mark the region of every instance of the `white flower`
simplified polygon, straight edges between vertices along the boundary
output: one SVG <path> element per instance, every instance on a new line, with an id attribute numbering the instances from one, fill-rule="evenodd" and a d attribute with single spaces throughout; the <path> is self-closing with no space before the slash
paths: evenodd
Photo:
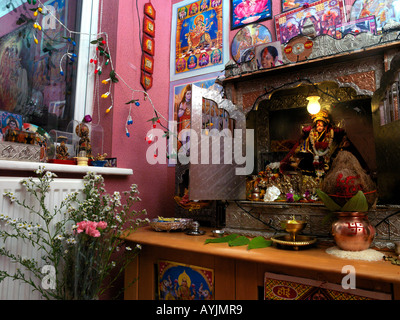
<path id="1" fill-rule="evenodd" d="M 69 244 L 76 244 L 76 241 L 74 237 L 71 237 L 69 238 L 65 241 Z"/>
<path id="2" fill-rule="evenodd" d="M 277 199 L 281 193 L 279 189 L 275 186 L 270 186 L 272 187 L 267 188 L 264 198 L 264 201 L 273 201 Z"/>
<path id="3" fill-rule="evenodd" d="M 127 246 L 126 249 L 127 251 L 131 251 L 133 249 L 131 247 Z"/>
<path id="4" fill-rule="evenodd" d="M 58 235 L 54 238 L 57 240 L 62 240 L 64 237 L 63 236 L 59 234 L 60 235 Z"/>
<path id="5" fill-rule="evenodd" d="M 137 248 L 140 250 L 142 249 L 142 246 L 139 244 L 137 244 L 136 247 Z"/>

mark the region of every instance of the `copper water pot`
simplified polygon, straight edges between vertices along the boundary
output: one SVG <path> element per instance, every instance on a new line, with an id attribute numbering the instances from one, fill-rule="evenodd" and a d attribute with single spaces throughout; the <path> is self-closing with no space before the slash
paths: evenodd
<path id="1" fill-rule="evenodd" d="M 360 251 L 368 249 L 375 236 L 376 231 L 373 225 L 369 221 L 366 213 L 360 212 L 336 212 L 337 220 L 332 225 L 332 234 L 337 245 L 340 249 L 348 251 Z"/>

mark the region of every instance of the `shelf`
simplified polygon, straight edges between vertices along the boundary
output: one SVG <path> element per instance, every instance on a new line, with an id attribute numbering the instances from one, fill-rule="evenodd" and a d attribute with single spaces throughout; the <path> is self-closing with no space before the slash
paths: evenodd
<path id="1" fill-rule="evenodd" d="M 121 175 L 125 176 L 133 174 L 133 170 L 128 168 L 106 167 L 84 166 L 71 165 L 57 164 L 48 163 L 32 162 L 20 161 L 0 160 L 0 170 L 15 171 L 33 171 L 37 170 L 41 165 L 47 170 L 53 172 L 80 174 L 85 174 L 89 171 L 97 174 L 108 175 Z"/>

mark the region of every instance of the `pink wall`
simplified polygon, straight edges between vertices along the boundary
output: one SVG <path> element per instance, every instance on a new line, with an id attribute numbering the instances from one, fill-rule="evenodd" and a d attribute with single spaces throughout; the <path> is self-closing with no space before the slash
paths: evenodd
<path id="1" fill-rule="evenodd" d="M 145 140 L 147 132 L 152 128 L 152 123 L 147 121 L 155 116 L 149 100 L 144 101 L 144 93 L 134 93 L 133 99 L 139 99 L 140 107 L 132 106 L 133 125 L 129 126 L 130 137 L 126 137 L 125 124 L 129 110 L 129 105 L 124 104 L 132 99 L 132 92 L 129 88 L 136 90 L 143 90 L 140 81 L 141 46 L 139 40 L 139 23 L 142 29 L 143 17 L 143 6 L 150 0 L 137 0 L 140 23 L 137 14 L 136 1 L 128 0 L 119 0 L 119 6 L 116 0 L 104 1 L 103 30 L 109 34 L 109 41 L 115 69 L 120 78 L 119 83 L 114 86 L 114 106 L 111 113 L 105 114 L 110 102 L 102 100 L 100 108 L 100 122 L 105 129 L 105 151 L 113 157 L 117 157 L 118 167 L 133 169 L 133 175 L 125 178 L 106 177 L 106 191 L 121 190 L 127 190 L 132 183 L 137 183 L 142 201 L 138 207 L 147 209 L 149 218 L 160 216 L 174 216 L 174 177 L 175 169 L 164 164 L 149 165 L 146 159 L 146 152 L 149 145 Z M 169 59 L 170 37 L 171 10 L 170 1 L 151 1 L 156 11 L 155 28 L 155 57 L 153 87 L 148 90 L 148 94 L 158 112 L 168 119 L 169 73 Z M 129 89 L 123 82 L 127 82 Z M 163 124 L 167 126 L 164 120 Z"/>
<path id="2" fill-rule="evenodd" d="M 133 183 L 137 184 L 141 193 L 142 202 L 139 207 L 147 209 L 149 218 L 159 216 L 174 216 L 174 167 L 169 167 L 165 164 L 149 165 L 146 159 L 146 152 L 149 145 L 144 140 L 147 132 L 151 127 L 151 123 L 146 121 L 155 116 L 150 102 L 143 100 L 143 93 L 135 93 L 134 98 L 140 100 L 141 107 L 132 106 L 133 125 L 129 126 L 130 138 L 126 137 L 125 130 L 125 123 L 130 107 L 124 103 L 132 99 L 132 94 L 129 88 L 121 81 L 115 86 L 114 97 L 114 107 L 112 113 L 106 115 L 105 110 L 109 107 L 109 102 L 102 101 L 100 108 L 100 122 L 105 130 L 105 151 L 113 157 L 117 157 L 119 167 L 132 168 L 134 173 L 131 177 L 123 178 L 107 177 L 106 186 L 108 191 L 117 190 L 125 190 Z M 135 1 L 129 0 L 110 0 L 104 2 L 103 28 L 109 35 L 109 39 L 115 70 L 132 89 L 142 90 L 140 82 L 140 69 L 141 49 L 139 41 L 139 24 L 142 29 L 143 15 L 143 6 L 150 0 L 138 0 L 139 22 Z M 179 2 L 178 0 L 153 0 L 152 3 L 156 10 L 155 53 L 154 85 L 148 92 L 158 112 L 168 118 L 170 35 L 172 10 L 172 4 Z M 260 23 L 267 26 L 272 34 L 275 42 L 275 28 L 272 19 Z M 273 0 L 273 16 L 281 12 L 281 2 Z M 229 32 L 229 45 L 233 38 L 240 29 L 236 29 Z M 348 13 L 354 0 L 346 0 L 347 9 Z M 96 119 L 96 111 L 93 115 Z M 230 4 L 228 0 L 223 1 Z"/>

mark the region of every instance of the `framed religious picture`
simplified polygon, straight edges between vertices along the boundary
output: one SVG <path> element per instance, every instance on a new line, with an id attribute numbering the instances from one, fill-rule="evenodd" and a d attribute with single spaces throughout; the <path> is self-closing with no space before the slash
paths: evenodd
<path id="1" fill-rule="evenodd" d="M 336 26 L 336 36 L 339 40 L 340 39 L 344 37 L 348 34 L 359 35 L 357 34 L 363 33 L 367 33 L 376 34 L 377 30 L 376 27 L 375 16 L 369 16 L 367 17 L 355 20 L 340 24 Z"/>
<path id="2" fill-rule="evenodd" d="M 296 9 L 300 7 L 306 7 L 310 4 L 318 0 L 281 0 L 282 10 L 282 12 L 288 11 L 294 9 Z"/>
<path id="3" fill-rule="evenodd" d="M 155 25 L 154 21 L 146 16 L 144 16 L 143 21 L 143 31 L 149 36 L 154 38 L 155 34 Z"/>
<path id="4" fill-rule="evenodd" d="M 153 57 L 145 53 L 143 53 L 142 58 L 141 69 L 146 72 L 152 74 L 153 74 L 154 68 L 154 61 Z"/>
<path id="5" fill-rule="evenodd" d="M 276 15 L 275 19 L 276 39 L 283 44 L 288 43 L 293 38 L 302 34 L 303 27 L 306 21 L 309 20 L 314 24 L 315 31 L 317 36 L 326 34 L 335 37 L 336 35 L 336 25 L 346 22 L 345 7 L 344 0 L 320 0 L 306 6 Z"/>
<path id="6" fill-rule="evenodd" d="M 214 270 L 212 269 L 170 261 L 160 260 L 158 263 L 158 282 L 157 289 L 158 300 L 214 300 Z"/>
<path id="7" fill-rule="evenodd" d="M 181 147 L 186 148 L 185 143 L 182 139 L 182 135 L 178 134 L 184 129 L 190 129 L 191 109 L 191 87 L 193 83 L 196 86 L 220 92 L 222 95 L 223 87 L 215 82 L 220 73 L 216 72 L 215 73 L 207 74 L 187 79 L 183 79 L 170 83 L 169 106 L 169 124 L 172 126 L 169 131 L 177 133 L 171 136 L 175 138 L 175 141 L 170 141 L 168 146 L 169 164 L 171 166 L 176 164 L 177 154 Z"/>
<path id="8" fill-rule="evenodd" d="M 156 16 L 156 11 L 151 3 L 149 2 L 144 5 L 144 11 L 145 15 L 146 15 L 152 19 L 155 20 Z"/>
<path id="9" fill-rule="evenodd" d="M 221 0 L 185 0 L 173 5 L 172 14 L 171 46 L 170 65 L 170 80 L 172 81 L 214 72 L 223 70 L 229 58 L 229 46 L 228 42 L 229 36 L 229 28 L 225 27 L 229 24 L 229 4 Z"/>
<path id="10" fill-rule="evenodd" d="M 153 80 L 152 76 L 142 71 L 141 76 L 141 84 L 144 89 L 147 90 L 151 88 L 153 84 Z"/>
<path id="11" fill-rule="evenodd" d="M 388 0 L 384 1 L 380 0 L 355 0 L 350 11 L 350 21 L 361 19 L 370 16 L 375 16 L 376 21 L 377 34 L 382 33 L 383 27 L 390 21 L 394 21 L 400 23 L 400 0 Z"/>
<path id="12" fill-rule="evenodd" d="M 231 0 L 231 30 L 241 27 L 248 24 L 256 22 L 260 22 L 268 19 L 272 19 L 272 0 Z"/>
<path id="13" fill-rule="evenodd" d="M 241 63 L 245 62 L 250 61 L 255 57 L 254 48 L 257 45 L 270 42 L 272 41 L 272 37 L 271 33 L 267 27 L 261 24 L 254 23 L 246 26 L 239 30 L 234 37 L 232 41 L 231 48 L 231 54 L 233 58 L 237 63 Z"/>
<path id="14" fill-rule="evenodd" d="M 143 46 L 143 51 L 147 53 L 152 56 L 154 55 L 155 45 L 154 39 L 152 38 L 151 38 L 145 34 L 143 34 L 143 38 L 142 42 L 143 42 L 142 48 Z"/>

